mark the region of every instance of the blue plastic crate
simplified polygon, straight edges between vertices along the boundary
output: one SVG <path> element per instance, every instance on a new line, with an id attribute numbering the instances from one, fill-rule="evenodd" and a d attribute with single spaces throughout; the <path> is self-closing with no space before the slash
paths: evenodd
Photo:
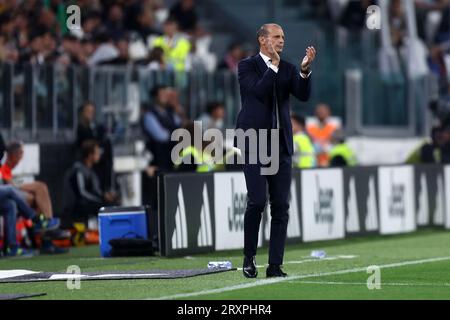
<path id="1" fill-rule="evenodd" d="M 110 239 L 127 238 L 133 238 L 148 239 L 148 221 L 146 207 L 106 207 L 100 209 L 98 217 L 99 234 L 100 244 L 100 252 L 103 257 L 109 257 L 112 248 L 109 243 Z"/>

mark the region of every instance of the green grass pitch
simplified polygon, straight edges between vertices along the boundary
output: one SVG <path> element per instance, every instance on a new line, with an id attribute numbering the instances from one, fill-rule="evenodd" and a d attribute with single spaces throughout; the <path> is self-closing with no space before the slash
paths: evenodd
<path id="1" fill-rule="evenodd" d="M 259 267 L 259 278 L 250 280 L 243 278 L 241 270 L 184 279 L 152 280 L 81 281 L 81 288 L 77 290 L 68 290 L 65 282 L 24 283 L 18 284 L 0 284 L 0 294 L 13 293 L 31 293 L 44 292 L 48 295 L 35 299 L 235 299 L 281 299 L 285 300 L 300 299 L 450 299 L 450 231 L 424 230 L 412 234 L 395 236 L 375 236 L 286 246 L 284 270 L 290 275 L 286 279 L 265 279 L 265 267 Z M 242 259 L 241 250 L 176 258 L 151 257 L 147 258 L 100 258 L 97 245 L 88 247 L 73 248 L 69 254 L 58 256 L 41 256 L 29 258 L 0 259 L 0 270 L 19 269 L 65 272 L 69 265 L 78 265 L 82 271 L 205 268 L 210 260 L 229 260 L 237 267 L 241 267 Z M 367 273 L 367 266 L 375 265 L 380 267 L 381 289 L 368 290 L 367 279 L 372 275 Z M 328 258 L 322 260 L 309 258 L 311 250 L 321 249 L 326 251 Z M 260 249 L 257 258 L 257 264 L 264 265 L 267 260 L 267 249 Z"/>

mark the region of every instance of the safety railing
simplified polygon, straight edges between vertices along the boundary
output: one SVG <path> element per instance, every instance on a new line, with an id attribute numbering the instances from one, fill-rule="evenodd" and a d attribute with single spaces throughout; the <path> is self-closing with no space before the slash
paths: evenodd
<path id="1" fill-rule="evenodd" d="M 64 141 L 73 139 L 77 124 L 77 110 L 84 101 L 92 101 L 96 104 L 98 120 L 104 122 L 112 130 L 119 128 L 117 134 L 126 140 L 132 138 L 134 127 L 139 127 L 140 110 L 143 104 L 151 104 L 150 91 L 156 84 L 165 84 L 178 89 L 181 103 L 184 107 L 189 118 L 196 119 L 204 110 L 207 102 L 214 100 L 223 102 L 226 109 L 225 127 L 233 127 L 241 105 L 237 76 L 229 71 L 176 73 L 163 71 L 155 72 L 141 66 L 102 66 L 89 68 L 77 66 L 47 65 L 22 65 L 0 64 L 0 128 L 5 135 L 19 138 L 26 141 Z M 335 116 L 341 117 L 348 128 L 348 134 L 385 135 L 390 132 L 394 135 L 410 135 L 423 134 L 427 122 L 423 118 L 429 102 L 428 77 L 412 81 L 404 77 L 390 79 L 386 79 L 374 69 L 344 66 L 329 70 L 327 66 L 332 65 L 332 61 L 321 61 L 322 67 L 315 69 L 312 80 L 313 88 L 309 103 L 302 103 L 293 98 L 291 104 L 293 110 L 311 116 L 316 104 L 323 101 L 331 105 Z M 371 132 L 371 128 L 384 128 Z"/>

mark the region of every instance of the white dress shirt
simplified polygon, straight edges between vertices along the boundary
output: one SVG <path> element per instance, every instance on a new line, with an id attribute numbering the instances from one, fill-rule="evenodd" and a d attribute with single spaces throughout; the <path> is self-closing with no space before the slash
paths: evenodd
<path id="1" fill-rule="evenodd" d="M 267 56 L 261 52 L 259 52 L 260 56 L 261 56 L 268 67 L 272 69 L 275 73 L 278 73 L 279 67 L 276 66 L 271 63 L 271 58 Z M 300 71 L 300 76 L 303 78 L 309 78 L 312 72 L 310 71 L 308 75 L 303 75 Z"/>

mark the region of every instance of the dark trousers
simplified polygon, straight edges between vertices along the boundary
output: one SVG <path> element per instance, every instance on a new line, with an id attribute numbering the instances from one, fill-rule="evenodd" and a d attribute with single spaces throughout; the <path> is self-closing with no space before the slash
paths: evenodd
<path id="1" fill-rule="evenodd" d="M 17 212 L 20 211 L 22 215 L 27 219 L 33 219 L 36 215 L 34 211 L 29 207 L 24 198 L 21 192 L 16 188 L 12 186 L 8 185 L 0 185 L 0 215 L 4 216 L 5 220 L 6 230 L 6 242 L 8 246 L 12 247 L 17 245 L 16 236 L 16 226 Z"/>
<path id="2" fill-rule="evenodd" d="M 281 265 L 283 262 L 284 250 L 289 217 L 288 213 L 289 207 L 289 195 L 292 173 L 292 158 L 288 153 L 283 140 L 281 137 L 279 163 L 279 169 L 277 174 L 270 176 L 265 176 L 261 175 L 261 164 L 244 164 L 243 169 L 245 175 L 247 190 L 247 206 L 244 218 L 244 256 L 249 257 L 256 256 L 258 241 L 258 234 L 260 227 L 261 218 L 267 201 L 267 190 L 269 195 L 271 219 L 270 244 L 269 247 L 269 264 L 274 264 Z"/>

